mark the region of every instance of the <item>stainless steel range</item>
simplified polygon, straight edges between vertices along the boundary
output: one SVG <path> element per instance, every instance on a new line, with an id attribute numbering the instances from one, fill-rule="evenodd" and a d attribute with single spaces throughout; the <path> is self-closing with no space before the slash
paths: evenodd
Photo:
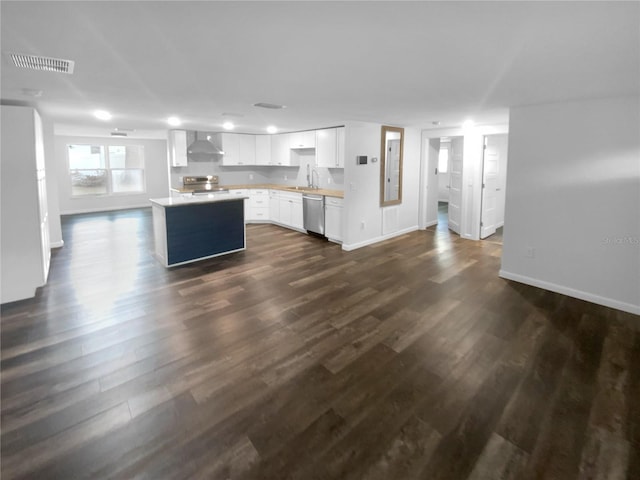
<path id="1" fill-rule="evenodd" d="M 223 193 L 228 193 L 228 189 L 219 186 L 219 176 L 210 175 L 208 176 L 183 176 L 183 189 L 192 189 L 194 194 Z"/>

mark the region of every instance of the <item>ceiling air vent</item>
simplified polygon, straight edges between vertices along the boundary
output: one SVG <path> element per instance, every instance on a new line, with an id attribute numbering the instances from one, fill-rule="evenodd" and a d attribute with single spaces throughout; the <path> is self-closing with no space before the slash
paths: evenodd
<path id="1" fill-rule="evenodd" d="M 10 53 L 10 57 L 13 63 L 16 67 L 39 70 L 49 71 L 63 73 L 72 74 L 74 70 L 74 61 L 48 57 Z"/>
<path id="2" fill-rule="evenodd" d="M 262 108 L 271 109 L 280 109 L 287 108 L 283 105 L 282 105 L 267 103 L 260 102 L 253 105 L 253 106 Z"/>
<path id="3" fill-rule="evenodd" d="M 128 135 L 127 133 L 119 131 L 114 131 L 116 132 L 111 132 L 111 136 L 118 137 L 127 137 Z"/>

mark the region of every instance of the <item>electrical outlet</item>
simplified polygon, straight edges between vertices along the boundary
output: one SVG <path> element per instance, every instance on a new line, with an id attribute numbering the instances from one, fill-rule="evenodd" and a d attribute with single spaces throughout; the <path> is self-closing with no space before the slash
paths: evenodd
<path id="1" fill-rule="evenodd" d="M 528 258 L 534 258 L 535 256 L 535 249 L 532 247 L 526 247 L 525 252 L 525 257 Z"/>
<path id="2" fill-rule="evenodd" d="M 327 179 L 327 184 L 330 185 L 331 183 L 331 179 L 329 176 Z"/>
<path id="3" fill-rule="evenodd" d="M 365 221 L 363 221 L 365 220 L 361 221 L 361 229 L 365 229 Z"/>
<path id="4" fill-rule="evenodd" d="M 356 184 L 354 182 L 350 182 L 350 190 L 352 191 L 356 191 L 357 189 Z"/>
<path id="5" fill-rule="evenodd" d="M 284 178 L 285 181 L 288 180 L 288 177 L 285 173 Z"/>
<path id="6" fill-rule="evenodd" d="M 253 174 L 249 174 L 249 180 L 253 180 L 254 178 Z"/>

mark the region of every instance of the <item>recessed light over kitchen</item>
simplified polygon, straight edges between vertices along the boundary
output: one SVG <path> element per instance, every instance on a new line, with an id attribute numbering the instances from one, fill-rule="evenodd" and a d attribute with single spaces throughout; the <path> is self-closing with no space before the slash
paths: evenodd
<path id="1" fill-rule="evenodd" d="M 228 121 L 223 123 L 223 128 L 227 130 L 231 130 L 236 126 L 231 122 Z"/>
<path id="2" fill-rule="evenodd" d="M 93 113 L 95 117 L 101 120 L 109 120 L 112 118 L 112 114 L 107 111 L 103 110 L 97 110 Z"/>
<path id="3" fill-rule="evenodd" d="M 181 125 L 182 122 L 181 121 L 178 117 L 172 116 L 167 119 L 167 123 L 171 126 L 172 126 L 176 127 Z"/>
<path id="4" fill-rule="evenodd" d="M 286 108 L 286 106 L 277 104 L 266 103 L 264 102 L 260 102 L 253 105 L 253 106 L 261 108 L 272 109 L 282 109 Z"/>
<path id="5" fill-rule="evenodd" d="M 273 134 L 277 133 L 278 130 L 277 129 L 275 126 L 268 126 L 266 130 L 268 133 Z"/>
<path id="6" fill-rule="evenodd" d="M 468 119 L 463 122 L 462 127 L 464 129 L 469 129 L 475 126 L 475 122 L 473 120 L 469 119 Z"/>

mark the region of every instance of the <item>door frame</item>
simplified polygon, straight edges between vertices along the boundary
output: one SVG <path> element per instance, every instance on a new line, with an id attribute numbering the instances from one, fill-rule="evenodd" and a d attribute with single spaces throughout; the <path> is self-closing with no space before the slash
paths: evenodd
<path id="1" fill-rule="evenodd" d="M 496 124 L 492 125 L 480 125 L 464 131 L 462 127 L 422 130 L 421 135 L 421 165 L 419 207 L 419 228 L 424 229 L 437 223 L 437 200 L 438 178 L 436 172 L 438 160 L 440 137 L 464 136 L 463 165 L 463 181 L 465 186 L 461 208 L 461 238 L 473 240 L 479 240 L 481 211 L 483 140 L 485 135 L 504 133 L 508 134 L 508 124 Z"/>

